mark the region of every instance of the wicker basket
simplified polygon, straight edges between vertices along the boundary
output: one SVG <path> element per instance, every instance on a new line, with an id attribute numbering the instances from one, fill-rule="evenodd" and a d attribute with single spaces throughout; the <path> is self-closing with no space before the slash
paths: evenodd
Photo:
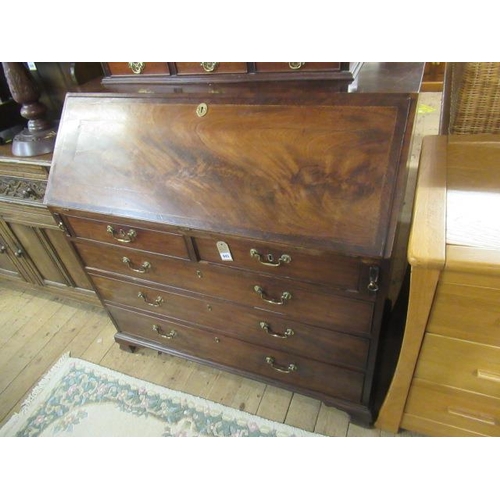
<path id="1" fill-rule="evenodd" d="M 449 134 L 455 134 L 500 133 L 500 62 L 468 62 L 466 63 L 452 63 L 451 84 L 450 119 Z"/>

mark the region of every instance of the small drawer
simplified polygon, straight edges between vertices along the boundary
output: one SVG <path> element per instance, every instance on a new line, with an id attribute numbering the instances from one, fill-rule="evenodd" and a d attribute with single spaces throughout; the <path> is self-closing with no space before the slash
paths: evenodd
<path id="1" fill-rule="evenodd" d="M 153 315 L 146 315 L 116 307 L 108 307 L 120 331 L 137 337 L 140 344 L 175 354 L 185 355 L 238 370 L 247 374 L 267 378 L 319 393 L 358 403 L 361 399 L 364 377 L 362 372 L 345 369 L 289 354 L 269 348 L 258 346 L 229 337 L 160 318 Z M 119 333 L 116 340 L 120 339 Z"/>
<path id="2" fill-rule="evenodd" d="M 367 361 L 369 348 L 368 339 L 319 328 L 289 320 L 265 311 L 257 311 L 253 309 L 241 307 L 209 296 L 195 297 L 181 294 L 175 291 L 152 287 L 145 284 L 130 283 L 93 274 L 92 279 L 100 297 L 107 302 L 124 305 L 187 322 L 217 331 L 242 340 L 325 362 L 358 369 L 365 369 Z"/>
<path id="3" fill-rule="evenodd" d="M 341 67 L 341 62 L 256 62 L 256 68 L 257 72 L 304 72 L 327 71 L 340 71 Z"/>
<path id="4" fill-rule="evenodd" d="M 12 198 L 18 200 L 23 200 L 42 203 L 45 193 L 47 182 L 39 180 L 32 180 L 18 177 L 0 176 L 0 197 Z"/>
<path id="5" fill-rule="evenodd" d="M 71 233 L 79 239 L 86 239 L 109 244 L 121 246 L 125 248 L 141 250 L 164 255 L 188 259 L 189 257 L 184 239 L 182 235 L 142 228 L 128 221 L 116 219 L 106 221 L 82 218 L 71 216 L 66 216 L 65 221 Z"/>
<path id="6" fill-rule="evenodd" d="M 264 242 L 223 238 L 219 239 L 198 237 L 193 240 L 198 256 L 200 260 L 236 268 L 264 273 L 271 275 L 327 285 L 347 291 L 368 293 L 367 286 L 369 282 L 369 265 L 361 260 L 323 251 L 313 251 L 299 250 L 280 245 Z"/>
<path id="7" fill-rule="evenodd" d="M 237 270 L 163 257 L 127 249 L 111 247 L 105 248 L 92 244 L 84 244 L 79 242 L 75 244 L 82 259 L 87 267 L 116 273 L 193 292 L 210 295 L 248 307 L 269 311 L 294 320 L 344 332 L 370 335 L 371 331 L 374 302 L 352 299 L 340 295 L 323 293 L 313 288 L 309 289 L 302 288 L 299 283 L 247 273 Z"/>
<path id="8" fill-rule="evenodd" d="M 208 75 L 213 74 L 247 73 L 247 63 L 243 62 L 176 62 L 177 73 L 180 75 L 187 75 L 204 74 Z"/>
<path id="9" fill-rule="evenodd" d="M 500 399 L 490 397 L 470 392 L 433 384 L 418 379 L 413 381 L 404 412 L 408 416 L 415 416 L 446 425 L 487 436 L 500 436 Z"/>
<path id="10" fill-rule="evenodd" d="M 461 285 L 450 283 L 439 283 L 427 327 L 428 332 L 439 334 L 473 342 L 500 347 L 499 323 L 500 311 L 500 289 L 496 289 Z"/>
<path id="11" fill-rule="evenodd" d="M 415 377 L 439 384 L 475 392 L 494 397 L 500 398 L 500 348 L 427 333 L 424 340 L 416 368 Z"/>
<path id="12" fill-rule="evenodd" d="M 138 75 L 168 75 L 170 72 L 167 63 L 163 62 L 107 62 L 111 75 L 115 76 Z"/>

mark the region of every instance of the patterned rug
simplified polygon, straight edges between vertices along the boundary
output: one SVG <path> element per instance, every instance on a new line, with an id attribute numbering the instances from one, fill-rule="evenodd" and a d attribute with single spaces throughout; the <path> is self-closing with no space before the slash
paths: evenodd
<path id="1" fill-rule="evenodd" d="M 12 417 L 0 430 L 0 436 L 33 437 L 240 437 L 319 437 L 319 435 L 274 422 L 200 398 L 149 383 L 65 354 L 52 368 L 37 385 L 24 403 L 20 412 Z"/>

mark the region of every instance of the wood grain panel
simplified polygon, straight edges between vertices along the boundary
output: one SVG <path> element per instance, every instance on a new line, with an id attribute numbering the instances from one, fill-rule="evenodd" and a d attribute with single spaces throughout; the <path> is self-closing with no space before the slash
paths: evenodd
<path id="1" fill-rule="evenodd" d="M 304 105 L 296 104 L 276 105 L 222 104 L 205 95 L 209 111 L 201 119 L 195 112 L 200 101 L 178 103 L 155 98 L 68 96 L 63 117 L 63 132 L 56 146 L 53 169 L 46 196 L 49 205 L 145 219 L 184 227 L 282 242 L 316 246 L 366 255 L 383 255 L 387 236 L 393 236 L 396 220 L 390 219 L 396 183 L 400 183 L 403 175 L 399 170 L 400 154 L 410 102 L 406 95 L 379 95 L 376 101 L 365 95 L 332 94 L 330 103 Z M 184 101 L 194 99 L 189 96 L 180 96 Z"/>

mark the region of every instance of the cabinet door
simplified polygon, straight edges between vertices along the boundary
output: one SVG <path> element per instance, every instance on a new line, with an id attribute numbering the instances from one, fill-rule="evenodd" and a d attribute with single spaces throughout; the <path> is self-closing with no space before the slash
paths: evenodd
<path id="1" fill-rule="evenodd" d="M 0 222 L 0 275 L 19 280 L 25 281 L 25 279 L 15 262 L 15 256 L 12 251 L 11 247 L 8 245 L 1 226 L 1 220 Z"/>

